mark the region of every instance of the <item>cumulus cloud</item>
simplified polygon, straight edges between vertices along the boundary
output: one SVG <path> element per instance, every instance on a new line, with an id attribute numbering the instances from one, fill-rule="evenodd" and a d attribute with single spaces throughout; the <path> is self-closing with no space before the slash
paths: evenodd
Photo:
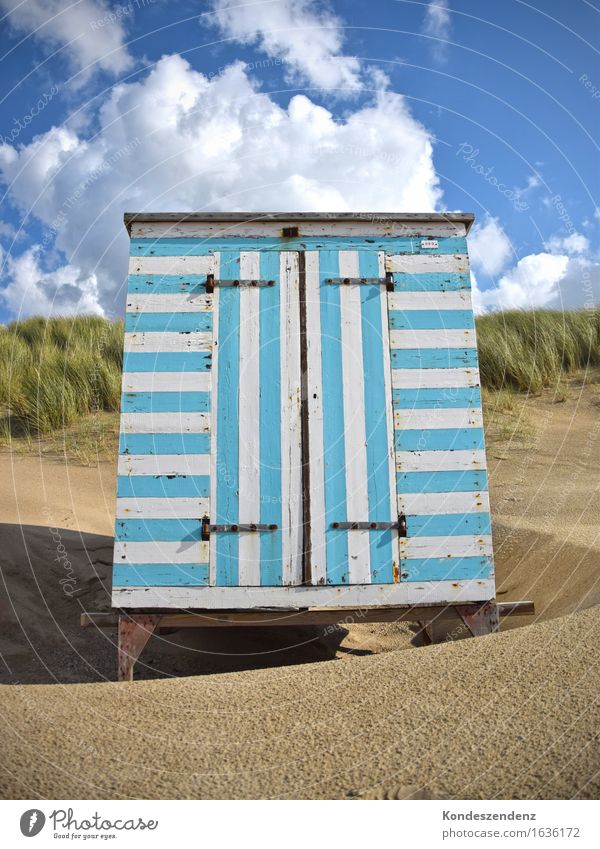
<path id="1" fill-rule="evenodd" d="M 477 300 L 479 311 L 498 309 L 528 309 L 548 306 L 556 301 L 559 291 L 559 284 L 565 275 L 569 264 L 568 256 L 540 253 L 526 256 L 521 259 L 510 269 L 501 276 L 496 286 L 478 292 Z"/>
<path id="2" fill-rule="evenodd" d="M 225 36 L 243 44 L 257 45 L 266 54 L 285 63 L 294 76 L 307 80 L 312 84 L 323 88 L 356 91 L 362 88 L 360 62 L 356 57 L 342 55 L 343 35 L 342 21 L 330 12 L 321 8 L 315 0 L 271 0 L 267 2 L 242 5 L 236 0 L 212 0 L 214 22 Z M 379 82 L 388 81 L 383 74 Z"/>
<path id="3" fill-rule="evenodd" d="M 77 270 L 76 278 L 88 292 L 92 275 L 97 276 L 101 304 L 107 311 L 123 309 L 120 297 L 115 305 L 115 292 L 126 273 L 127 239 L 122 223 L 123 210 L 344 211 L 434 210 L 442 197 L 433 162 L 433 147 L 430 133 L 412 115 L 403 97 L 384 90 L 372 101 L 337 121 L 329 111 L 303 95 L 293 97 L 286 109 L 258 90 L 241 63 L 235 63 L 211 79 L 192 69 L 180 55 L 164 56 L 142 81 L 115 85 L 98 113 L 88 116 L 91 131 L 55 127 L 23 147 L 0 146 L 0 172 L 15 206 L 43 222 L 48 246 L 54 244 Z"/>
<path id="4" fill-rule="evenodd" d="M 589 239 L 585 236 L 573 230 L 567 237 L 557 236 L 552 237 L 546 244 L 546 248 L 553 253 L 558 253 L 563 252 L 569 255 L 579 255 L 584 254 L 589 251 L 590 245 Z"/>
<path id="5" fill-rule="evenodd" d="M 468 238 L 470 260 L 475 269 L 489 275 L 496 275 L 506 266 L 513 252 L 510 240 L 497 218 L 488 216 L 482 224 L 475 224 Z"/>
<path id="6" fill-rule="evenodd" d="M 132 65 L 133 61 L 125 45 L 125 31 L 124 26 L 127 16 L 114 13 L 106 0 L 80 0 L 74 3 L 66 3 L 62 0 L 0 0 L 0 9 L 6 12 L 9 25 L 18 33 L 30 35 L 36 40 L 45 44 L 67 58 L 74 70 L 80 72 L 81 82 L 95 70 L 100 69 L 115 74 L 121 73 Z"/>
<path id="7" fill-rule="evenodd" d="M 422 28 L 423 33 L 430 36 L 435 40 L 430 42 L 430 50 L 435 60 L 441 63 L 445 62 L 447 57 L 447 46 L 445 42 L 449 39 L 452 27 L 450 14 L 447 0 L 432 0 L 428 4 L 426 10 Z"/>
<path id="8" fill-rule="evenodd" d="M 4 276 L 8 282 L 0 291 L 0 301 L 18 317 L 22 318 L 32 315 L 67 315 L 81 313 L 90 313 L 103 315 L 104 311 L 99 302 L 98 282 L 95 273 L 85 273 L 74 265 L 62 266 L 52 271 L 44 271 L 40 264 L 42 246 L 36 245 L 17 257 L 7 256 L 3 257 L 0 250 L 0 260 L 4 265 Z"/>

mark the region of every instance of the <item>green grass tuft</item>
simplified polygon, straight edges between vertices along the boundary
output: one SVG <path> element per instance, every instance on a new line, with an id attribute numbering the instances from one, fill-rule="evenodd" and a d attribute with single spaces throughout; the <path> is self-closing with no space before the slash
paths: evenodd
<path id="1" fill-rule="evenodd" d="M 97 316 L 82 316 L 71 318 L 32 318 L 0 328 L 0 441 L 8 441 L 14 436 L 27 437 L 46 434 L 72 426 L 87 414 L 119 410 L 122 362 L 123 325 L 121 321 L 111 322 Z"/>

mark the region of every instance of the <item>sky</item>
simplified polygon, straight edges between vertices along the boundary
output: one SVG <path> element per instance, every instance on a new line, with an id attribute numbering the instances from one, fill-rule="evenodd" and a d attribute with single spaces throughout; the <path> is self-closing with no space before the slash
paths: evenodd
<path id="1" fill-rule="evenodd" d="M 33 315 L 98 314 L 115 317 L 124 312 L 128 241 L 122 220 L 124 211 L 324 211 L 393 212 L 474 211 L 477 220 L 469 239 L 475 307 L 481 313 L 500 309 L 592 307 L 600 301 L 600 52 L 600 5 L 597 0 L 506 0 L 496 4 L 469 0 L 248 0 L 121 0 L 0 0 L 0 323 Z"/>

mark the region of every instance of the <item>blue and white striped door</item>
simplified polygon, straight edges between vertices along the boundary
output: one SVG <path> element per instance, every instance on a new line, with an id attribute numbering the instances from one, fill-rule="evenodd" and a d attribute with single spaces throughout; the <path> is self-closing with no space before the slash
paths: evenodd
<path id="1" fill-rule="evenodd" d="M 333 527 L 337 522 L 397 522 L 397 503 L 388 316 L 385 286 L 374 284 L 333 284 L 327 278 L 385 277 L 383 252 L 350 250 L 306 251 L 306 281 L 311 533 L 311 583 L 334 585 L 392 583 L 400 579 L 398 533 L 395 529 L 351 530 Z"/>
<path id="2" fill-rule="evenodd" d="M 217 525 L 274 524 L 278 530 L 262 532 L 212 532 L 210 550 L 210 583 L 214 586 L 273 586 L 296 585 L 302 582 L 302 474 L 300 404 L 300 318 L 298 253 L 273 250 L 245 251 L 220 251 L 215 274 L 217 279 L 266 279 L 276 281 L 272 287 L 216 286 L 213 298 L 214 336 L 212 368 L 211 486 L 211 523 Z"/>

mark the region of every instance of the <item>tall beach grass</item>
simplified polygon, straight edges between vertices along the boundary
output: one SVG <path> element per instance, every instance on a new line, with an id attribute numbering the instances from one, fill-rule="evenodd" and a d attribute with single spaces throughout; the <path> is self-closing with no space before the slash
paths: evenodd
<path id="1" fill-rule="evenodd" d="M 67 429 L 91 413 L 119 411 L 122 361 L 123 323 L 94 316 L 79 316 L 71 318 L 32 318 L 0 327 L 0 440 L 6 441 L 12 436 L 34 436 Z M 537 393 L 545 387 L 558 385 L 562 377 L 590 366 L 600 366 L 600 309 L 561 312 L 548 310 L 504 312 L 479 317 L 476 323 L 482 384 L 485 389 Z"/>
<path id="2" fill-rule="evenodd" d="M 564 311 L 542 310 L 495 313 L 479 317 L 476 322 L 481 381 L 485 388 L 494 390 L 507 389 L 536 393 L 547 387 L 558 385 L 562 377 L 586 368 L 600 365 L 600 309 Z"/>
<path id="3" fill-rule="evenodd" d="M 119 410 L 120 400 L 123 333 L 122 321 L 111 322 L 97 316 L 79 316 L 71 318 L 32 318 L 0 327 L 0 438 L 44 434 L 68 427 L 90 413 Z"/>

